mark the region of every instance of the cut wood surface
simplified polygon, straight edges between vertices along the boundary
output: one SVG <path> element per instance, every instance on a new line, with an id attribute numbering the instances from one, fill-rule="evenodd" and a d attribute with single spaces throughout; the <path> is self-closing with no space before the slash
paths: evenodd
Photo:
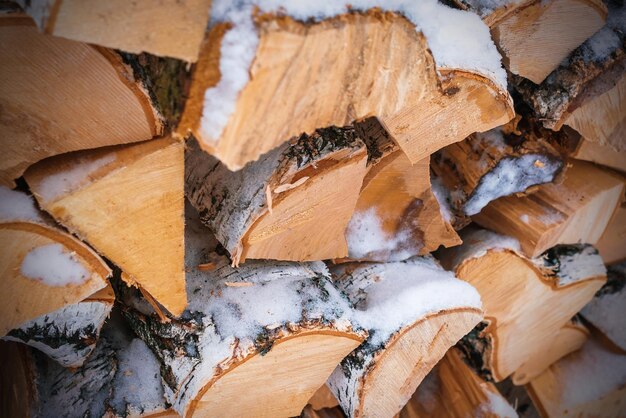
<path id="1" fill-rule="evenodd" d="M 308 403 L 314 410 L 318 410 L 326 408 L 331 408 L 338 407 L 338 402 L 336 398 L 330 390 L 326 384 L 324 384 L 317 390 Z"/>
<path id="2" fill-rule="evenodd" d="M 442 256 L 442 263 L 453 270 L 460 279 L 465 280 L 477 289 L 483 302 L 485 317 L 484 322 L 465 337 L 462 346 L 478 371 L 498 382 L 508 377 L 537 355 L 542 355 L 549 349 L 556 334 L 593 296 L 606 281 L 606 270 L 596 250 L 588 245 L 566 245 L 554 247 L 535 259 L 529 259 L 519 254 L 515 241 L 486 230 L 470 229 L 462 234 L 463 246 L 445 250 Z M 518 375 L 517 379 L 524 380 L 524 376 Z"/>
<path id="3" fill-rule="evenodd" d="M 0 14 L 0 106 L 2 113 L 0 120 L 0 145 L 4 154 L 0 162 L 0 184 L 12 187 L 13 181 L 21 175 L 29 165 L 49 156 L 71 151 L 146 140 L 161 133 L 163 126 L 162 116 L 154 106 L 145 87 L 119 54 L 78 42 L 39 34 L 30 18 L 17 14 Z"/>
<path id="4" fill-rule="evenodd" d="M 623 244 L 626 242 L 626 194 L 622 199 L 621 203 L 615 211 L 604 232 L 596 244 L 597 247 L 606 264 L 611 264 L 620 262 L 626 260 L 626 245 Z"/>
<path id="5" fill-rule="evenodd" d="M 352 128 L 324 128 L 309 136 L 304 135 L 290 143 L 286 143 L 239 171 L 232 172 L 215 158 L 201 151 L 195 141 L 188 142 L 185 160 L 186 195 L 202 216 L 202 220 L 214 231 L 217 238 L 228 251 L 235 266 L 247 259 L 274 259 L 300 261 L 338 258 L 348 256 L 348 249 L 344 233 L 354 209 L 366 170 L 367 153 L 365 145 Z"/>
<path id="6" fill-rule="evenodd" d="M 0 294 L 0 336 L 4 336 L 11 330 L 39 317 L 83 300 L 99 290 L 106 287 L 111 271 L 104 261 L 91 249 L 80 241 L 56 227 L 52 222 L 45 219 L 35 206 L 32 198 L 24 193 L 10 190 L 0 185 L 0 268 L 3 290 Z"/>
<path id="7" fill-rule="evenodd" d="M 464 361 L 460 352 L 452 347 L 421 384 L 409 402 L 401 411 L 397 418 L 427 418 L 431 417 L 444 418 L 460 418 L 473 417 L 496 418 L 518 418 L 517 414 L 511 405 L 500 394 L 494 384 L 486 381 L 479 377 Z"/>
<path id="8" fill-rule="evenodd" d="M 134 53 L 148 52 L 155 55 L 178 58 L 190 62 L 196 62 L 209 18 L 211 0 L 143 0 L 139 2 L 131 2 L 124 0 L 103 1 L 95 0 L 18 0 L 19 4 L 35 21 L 40 30 L 45 33 L 87 43 L 118 49 Z"/>
<path id="9" fill-rule="evenodd" d="M 562 182 L 554 184 L 547 184 L 539 186 L 536 192 L 525 196 L 510 196 L 501 198 L 491 202 L 472 219 L 482 226 L 504 235 L 512 236 L 520 242 L 522 252 L 530 257 L 535 257 L 557 244 L 570 244 L 580 242 L 594 244 L 600 239 L 624 194 L 624 187 L 622 177 L 588 163 L 580 161 L 571 161 Z"/>
<path id="10" fill-rule="evenodd" d="M 442 269 L 431 257 L 417 257 L 404 262 L 382 263 L 345 263 L 333 267 L 332 271 L 336 285 L 356 306 L 355 320 L 369 332 L 369 338 L 341 362 L 328 380 L 329 387 L 348 417 L 392 417 L 402 409 L 422 380 L 451 346 L 481 320 L 480 299 L 473 288 Z"/>
<path id="11" fill-rule="evenodd" d="M 524 0 L 495 2 L 487 0 L 454 0 L 457 5 L 464 9 L 468 9 L 479 14 L 490 28 L 493 37 L 504 57 L 504 63 L 509 71 L 524 77 L 537 84 L 541 83 L 571 52 L 590 37 L 604 25 L 607 15 L 607 6 L 600 0 Z"/>
<path id="12" fill-rule="evenodd" d="M 180 141 L 163 138 L 138 144 L 61 155 L 42 161 L 29 169 L 25 177 L 40 205 L 58 221 L 90 244 L 122 269 L 126 280 L 141 287 L 173 314 L 179 315 L 186 306 L 184 271 L 184 145 Z"/>
<path id="13" fill-rule="evenodd" d="M 567 356 L 553 365 L 541 375 L 530 382 L 527 386 L 533 402 L 544 418 L 567 417 L 589 417 L 608 418 L 626 416 L 626 355 L 615 353 L 604 347 L 597 340 L 589 340 L 582 349 Z"/>
<path id="14" fill-rule="evenodd" d="M 436 67 L 425 38 L 410 21 L 398 14 L 378 11 L 348 13 L 313 23 L 302 23 L 288 16 L 262 15 L 253 24 L 239 14 L 239 22 L 218 23 L 212 27 L 194 73 L 189 99 L 177 132 L 183 136 L 193 133 L 202 148 L 217 157 L 231 170 L 236 170 L 293 137 L 326 126 L 343 126 L 369 116 L 377 116 L 413 164 L 436 150 L 477 131 L 484 131 L 506 122 L 513 117 L 512 102 L 506 90 L 500 67 L 482 73 L 477 69 L 441 65 Z M 231 39 L 237 36 L 258 37 L 256 49 L 245 50 L 247 58 L 233 57 Z M 493 56 L 495 49 L 488 38 L 478 60 Z M 442 18 L 453 11 L 428 1 L 430 9 L 437 10 Z M 478 25 L 470 36 L 481 37 L 483 26 L 470 18 L 472 24 Z M 464 55 L 472 52 L 446 49 L 445 53 Z M 225 59 L 232 74 L 221 74 Z M 447 123 L 453 117 L 456 123 Z"/>

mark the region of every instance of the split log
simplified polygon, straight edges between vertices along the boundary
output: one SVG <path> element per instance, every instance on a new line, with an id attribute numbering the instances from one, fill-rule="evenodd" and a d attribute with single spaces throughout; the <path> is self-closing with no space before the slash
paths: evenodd
<path id="1" fill-rule="evenodd" d="M 345 418 L 345 416 L 340 408 L 337 407 L 333 408 L 326 408 L 319 410 L 314 409 L 311 405 L 307 405 L 302 412 L 300 416 L 302 418 Z"/>
<path id="2" fill-rule="evenodd" d="M 464 361 L 459 351 L 453 348 L 449 350 L 443 358 L 420 385 L 410 401 L 401 411 L 398 418 L 427 418 L 431 417 L 450 418 L 482 417 L 487 418 L 518 418 L 517 413 L 501 395 L 495 385 L 480 378 Z"/>
<path id="3" fill-rule="evenodd" d="M 178 413 L 186 417 L 194 415 L 274 417 L 298 415 L 316 390 L 325 382 L 335 366 L 365 338 L 365 333 L 351 323 L 352 308 L 349 303 L 331 283 L 324 263 L 249 262 L 238 269 L 231 268 L 227 259 L 207 250 L 207 233 L 197 219 L 187 219 L 186 237 L 187 253 L 187 289 L 189 304 L 181 317 L 162 322 L 145 302 L 137 306 L 137 297 L 130 297 L 125 315 L 134 329 L 155 353 L 161 364 L 166 399 Z"/>
<path id="4" fill-rule="evenodd" d="M 519 244 L 510 238 L 501 236 L 486 230 L 467 229 L 462 233 L 463 245 L 442 251 L 442 264 L 453 271 L 457 277 L 468 282 L 478 290 L 484 305 L 485 319 L 481 324 L 463 339 L 461 345 L 476 369 L 485 377 L 499 382 L 523 367 L 525 363 L 549 350 L 555 335 L 593 296 L 606 281 L 606 270 L 600 256 L 592 246 L 582 244 L 557 246 L 536 258 L 530 259 L 519 254 Z M 517 379 L 524 380 L 524 376 L 518 375 Z"/>
<path id="5" fill-rule="evenodd" d="M 308 403 L 312 409 L 317 410 L 327 408 L 331 408 L 338 407 L 338 402 L 336 398 L 332 393 L 326 384 L 324 384 L 317 390 Z"/>
<path id="6" fill-rule="evenodd" d="M 365 145 L 352 128 L 324 128 L 309 136 L 305 135 L 272 151 L 239 171 L 233 173 L 217 159 L 201 151 L 195 141 L 189 141 L 185 157 L 185 171 L 186 195 L 201 214 L 202 219 L 214 232 L 217 238 L 230 254 L 235 266 L 247 259 L 273 259 L 298 261 L 317 260 L 346 257 L 348 250 L 344 233 L 354 209 L 366 170 L 367 153 Z"/>
<path id="7" fill-rule="evenodd" d="M 504 57 L 503 62 L 509 71 L 531 80 L 534 84 L 539 84 L 575 49 L 603 26 L 607 17 L 607 6 L 600 0 L 531 0 L 495 2 L 487 0 L 454 0 L 457 6 L 477 13 L 490 28 L 493 37 Z"/>
<path id="8" fill-rule="evenodd" d="M 173 314 L 179 315 L 186 306 L 184 267 L 184 156 L 183 143 L 167 138 L 142 143 L 61 155 L 47 159 L 31 167 L 25 174 L 25 178 L 42 208 L 72 232 L 84 239 L 123 270 L 123 278 L 130 283 L 141 287 Z"/>
<path id="9" fill-rule="evenodd" d="M 558 152 L 548 143 L 531 132 L 507 132 L 503 129 L 497 128 L 485 133 L 475 134 L 463 141 L 450 145 L 433 155 L 431 162 L 434 173 L 448 192 L 449 202 L 457 216 L 456 227 L 461 227 L 470 221 L 468 217 L 478 213 L 490 202 L 501 197 L 523 192 L 536 185 L 552 182 L 563 168 L 564 164 Z"/>
<path id="10" fill-rule="evenodd" d="M 173 111 L 169 106 L 179 106 L 182 80 L 176 76 L 182 71 L 182 64 L 156 62 L 153 69 L 148 68 L 136 57 L 77 42 L 40 34 L 27 16 L 15 13 L 0 13 L 0 89 L 1 129 L 0 144 L 5 156 L 0 160 L 0 184 L 12 187 L 13 181 L 21 175 L 29 165 L 47 157 L 71 151 L 142 141 L 162 133 L 165 121 Z"/>
<path id="11" fill-rule="evenodd" d="M 349 10 L 341 3 L 329 5 L 325 2 L 313 5 L 307 12 L 288 2 L 280 2 L 280 8 L 261 8 L 252 19 L 253 0 L 223 8 L 211 29 L 194 73 L 189 98 L 177 132 L 182 136 L 192 133 L 198 140 L 201 148 L 214 155 L 231 170 L 236 170 L 293 137 L 322 127 L 346 125 L 369 116 L 377 116 L 413 164 L 442 147 L 475 132 L 488 130 L 513 118 L 512 102 L 506 88 L 506 76 L 499 62 L 500 58 L 483 23 L 473 14 L 455 11 L 432 0 L 403 5 L 401 10 L 380 11 L 353 1 Z"/>
<path id="12" fill-rule="evenodd" d="M 63 308 L 68 305 L 80 302 L 107 286 L 107 279 L 112 272 L 104 261 L 92 250 L 80 241 L 59 229 L 36 208 L 31 197 L 23 193 L 0 186 L 0 275 L 3 290 L 0 294 L 0 337 L 5 336 L 10 330 L 21 327 L 30 321 Z"/>
<path id="13" fill-rule="evenodd" d="M 611 264 L 620 262 L 626 260 L 626 246 L 623 245 L 626 240 L 626 195 L 624 195 L 621 203 L 615 211 L 604 232 L 596 244 L 597 247 L 606 264 Z"/>
<path id="14" fill-rule="evenodd" d="M 191 62 L 196 62 L 208 22 L 211 0 L 166 1 L 158 0 L 131 2 L 120 0 L 102 2 L 97 0 L 16 0 L 20 5 L 35 21 L 41 32 L 87 43 L 118 49 L 133 53 L 148 52 L 155 55 L 172 57 Z"/>
<path id="15" fill-rule="evenodd" d="M 608 267 L 608 281 L 596 294 L 593 300 L 588 304 L 584 308 L 580 313 L 586 323 L 590 324 L 597 331 L 616 348 L 626 355 L 626 331 L 623 322 L 626 317 L 626 263 Z"/>
<path id="16" fill-rule="evenodd" d="M 437 199 L 431 188 L 428 157 L 412 165 L 407 157 L 397 146 L 376 118 L 370 118 L 354 125 L 356 130 L 368 146 L 368 172 L 364 179 L 355 210 L 346 231 L 349 258 L 355 260 L 380 261 L 397 261 L 417 255 L 425 255 L 435 250 L 442 245 L 448 247 L 460 244 L 460 239 L 449 222 L 445 208 L 441 208 Z"/>
<path id="17" fill-rule="evenodd" d="M 557 244 L 584 243 L 594 244 L 600 239 L 624 193 L 624 180 L 617 175 L 582 161 L 571 161 L 563 181 L 557 184 L 547 184 L 539 186 L 536 192 L 525 196 L 507 196 L 491 202 L 481 212 L 474 216 L 473 220 L 482 226 L 504 235 L 512 236 L 518 240 L 525 255 L 535 257 Z"/>
<path id="18" fill-rule="evenodd" d="M 482 319 L 480 299 L 475 289 L 445 271 L 429 256 L 400 262 L 384 263 L 346 263 L 331 267 L 337 285 L 356 306 L 355 320 L 369 332 L 369 338 L 342 361 L 332 374 L 327 383 L 348 417 L 392 417 L 399 412 L 411 397 L 418 385 L 449 348 Z"/>
<path id="19" fill-rule="evenodd" d="M 543 417 L 547 418 L 564 417 L 590 417 L 607 418 L 618 417 L 626 415 L 626 355 L 616 354 L 604 347 L 595 340 L 589 340 L 582 349 L 569 355 L 553 365 L 541 375 L 530 382 L 528 388 L 531 398 Z"/>
<path id="20" fill-rule="evenodd" d="M 30 411 L 31 403 L 36 395 L 32 386 L 29 348 L 21 344 L 4 341 L 0 341 L 0 416 L 7 417 L 12 417 L 33 416 L 32 411 Z"/>
<path id="21" fill-rule="evenodd" d="M 68 305 L 58 310 L 46 314 L 22 324 L 18 327 L 8 332 L 2 339 L 9 341 L 22 342 L 39 350 L 64 367 L 77 367 L 82 366 L 85 360 L 92 352 L 96 346 L 101 329 L 109 315 L 113 306 L 114 296 L 112 289 L 108 286 L 83 301 Z"/>

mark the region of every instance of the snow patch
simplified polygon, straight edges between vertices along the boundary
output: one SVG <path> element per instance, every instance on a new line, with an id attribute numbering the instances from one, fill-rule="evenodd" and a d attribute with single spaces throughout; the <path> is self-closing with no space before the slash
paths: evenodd
<path id="1" fill-rule="evenodd" d="M 72 252 L 68 252 L 66 248 L 60 244 L 47 244 L 33 249 L 23 259 L 20 269 L 21 274 L 26 277 L 31 279 L 38 280 L 49 286 L 63 286 L 72 285 L 77 286 L 87 281 L 90 276 L 89 272 L 77 258 L 76 254 Z"/>
<path id="2" fill-rule="evenodd" d="M 501 418 L 518 418 L 518 415 L 514 408 L 500 395 L 486 390 L 487 399 L 485 403 L 484 401 L 477 409 L 474 416 L 478 418 L 485 417 L 491 417 L 495 416 Z"/>
<path id="3" fill-rule="evenodd" d="M 527 214 L 523 214 L 519 217 L 522 222 L 526 224 L 529 224 L 530 220 L 528 215 Z"/>
<path id="4" fill-rule="evenodd" d="M 462 0 L 462 2 L 470 7 L 474 11 L 484 18 L 486 17 L 498 9 L 515 6 L 527 0 Z"/>
<path id="5" fill-rule="evenodd" d="M 469 259 L 478 258 L 482 257 L 489 251 L 499 251 L 508 250 L 517 253 L 521 252 L 521 247 L 519 241 L 515 238 L 498 234 L 489 230 L 471 227 L 462 230 L 460 234 L 463 244 L 459 246 L 447 249 L 441 251 L 451 255 L 449 268 L 455 270 L 459 264 Z"/>
<path id="6" fill-rule="evenodd" d="M 45 223 L 38 209 L 35 205 L 33 198 L 25 193 L 13 190 L 10 189 L 4 186 L 0 186 L 0 222 L 28 221 L 38 223 Z"/>
<path id="7" fill-rule="evenodd" d="M 433 176 L 431 176 L 431 188 L 432 192 L 436 199 L 439 205 L 441 215 L 444 220 L 448 223 L 453 223 L 455 219 L 451 206 L 451 198 L 449 190 L 445 187 L 441 179 Z"/>

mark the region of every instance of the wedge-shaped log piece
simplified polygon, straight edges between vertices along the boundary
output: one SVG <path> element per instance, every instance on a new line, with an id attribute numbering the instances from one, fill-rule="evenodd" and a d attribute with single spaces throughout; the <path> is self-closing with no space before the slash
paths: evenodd
<path id="1" fill-rule="evenodd" d="M 493 37 L 504 57 L 504 65 L 513 73 L 522 76 L 537 84 L 541 83 L 571 52 L 590 37 L 604 25 L 607 15 L 606 5 L 600 0 L 530 0 L 494 2 L 489 0 L 454 0 L 459 7 L 478 13 L 490 28 Z"/>
<path id="2" fill-rule="evenodd" d="M 143 81 L 124 60 L 121 55 L 109 50 L 95 48 L 86 44 L 40 34 L 29 18 L 18 14 L 0 14 L 0 80 L 0 107 L 2 114 L 0 121 L 0 144 L 4 154 L 0 162 L 0 184 L 10 187 L 29 165 L 49 156 L 71 151 L 146 140 L 161 133 L 163 129 L 163 118 L 147 91 Z"/>
<path id="3" fill-rule="evenodd" d="M 499 63 L 500 59 L 486 27 L 475 15 L 454 10 L 431 0 L 400 4 L 398 11 L 380 2 L 381 9 L 369 10 L 370 2 L 345 2 L 324 1 L 316 3 L 306 10 L 287 1 L 276 2 L 271 6 L 251 0 L 222 7 L 210 32 L 194 73 L 190 94 L 178 131 L 183 137 L 192 132 L 203 149 L 214 155 L 232 170 L 236 170 L 293 137 L 325 126 L 343 126 L 369 116 L 377 116 L 413 164 L 436 150 L 477 131 L 484 131 L 504 123 L 513 117 L 512 102 L 506 90 L 506 76 Z M 257 10 L 256 18 L 252 18 L 252 10 Z"/>
<path id="4" fill-rule="evenodd" d="M 606 264 L 611 264 L 621 262 L 626 260 L 626 246 L 623 245 L 626 239 L 626 194 L 621 203 L 615 211 L 604 232 L 596 245 Z"/>
<path id="5" fill-rule="evenodd" d="M 187 0 L 183 2 L 172 0 L 163 1 L 153 0 L 138 2 L 130 2 L 123 0 L 106 1 L 90 0 L 18 0 L 19 4 L 35 21 L 41 31 L 48 34 L 134 53 L 148 52 L 155 55 L 178 58 L 190 62 L 196 62 L 208 22 L 211 0 Z"/>
<path id="6" fill-rule="evenodd" d="M 42 315 L 51 313 L 66 306 L 79 302 L 107 286 L 107 279 L 112 274 L 105 262 L 92 250 L 79 240 L 59 229 L 37 209 L 32 198 L 24 193 L 7 189 L 0 185 L 0 277 L 2 281 L 3 291 L 0 295 L 0 337 L 34 319 Z"/>
<path id="7" fill-rule="evenodd" d="M 305 135 L 272 151 L 239 171 L 232 172 L 215 158 L 201 151 L 195 141 L 189 142 L 185 158 L 186 195 L 202 215 L 202 220 L 214 231 L 217 238 L 229 252 L 235 265 L 248 259 L 273 259 L 298 261 L 317 260 L 345 257 L 348 251 L 344 232 L 353 212 L 366 170 L 367 151 L 364 145 L 352 128 L 322 128 L 310 136 Z"/>
<path id="8" fill-rule="evenodd" d="M 557 244 L 585 243 L 594 244 L 600 239 L 624 193 L 624 180 L 617 175 L 582 161 L 572 161 L 566 172 L 562 182 L 555 184 L 547 184 L 539 186 L 536 192 L 525 196 L 507 196 L 491 202 L 481 212 L 474 216 L 473 220 L 482 226 L 504 235 L 512 236 L 520 242 L 522 252 L 530 257 L 535 257 Z"/>
<path id="9" fill-rule="evenodd" d="M 430 257 L 416 257 L 403 262 L 381 263 L 347 263 L 334 266 L 332 270 L 336 284 L 356 306 L 355 321 L 369 331 L 369 338 L 341 362 L 328 380 L 328 385 L 348 417 L 392 417 L 402 409 L 422 380 L 450 347 L 482 319 L 480 298 L 474 288 L 445 271 Z"/>
<path id="10" fill-rule="evenodd" d="M 112 309 L 114 301 L 114 295 L 112 289 L 108 286 L 82 301 L 72 304 L 29 321 L 10 331 L 2 339 L 9 341 L 22 342 L 39 350 L 64 367 L 80 367 L 96 346 L 101 330 Z"/>
<path id="11" fill-rule="evenodd" d="M 480 294 L 484 304 L 485 320 L 462 340 L 461 346 L 467 353 L 475 368 L 485 376 L 498 382 L 508 377 L 537 355 L 542 355 L 549 349 L 556 334 L 593 296 L 606 281 L 606 270 L 600 256 L 592 246 L 579 244 L 554 247 L 535 259 L 529 259 L 518 253 L 519 245 L 513 240 L 485 230 L 469 228 L 461 235 L 464 242 L 460 247 L 445 250 L 442 255 L 442 263 L 453 270 L 456 276 L 474 286 Z"/>
<path id="12" fill-rule="evenodd" d="M 90 244 L 122 269 L 126 280 L 141 287 L 173 314 L 179 315 L 186 306 L 184 267 L 184 144 L 176 140 L 164 138 L 139 144 L 115 147 L 62 155 L 45 160 L 30 168 L 24 176 L 41 206 L 58 221 Z"/>
<path id="13" fill-rule="evenodd" d="M 581 310 L 581 315 L 587 323 L 597 330 L 617 348 L 626 354 L 626 330 L 623 322 L 626 317 L 626 264 L 621 264 L 608 267 L 608 281 L 596 294 L 593 300 Z"/>
<path id="14" fill-rule="evenodd" d="M 483 380 L 465 363 L 458 349 L 452 348 L 422 382 L 409 402 L 399 414 L 399 418 L 426 418 L 430 417 L 453 418 L 462 418 L 474 416 L 493 418 L 518 418 L 517 414 L 513 408 L 503 397 L 493 383 Z"/>
<path id="15" fill-rule="evenodd" d="M 312 409 L 317 410 L 328 408 L 338 407 L 338 402 L 336 398 L 330 390 L 326 384 L 324 384 L 317 390 L 308 403 Z"/>
<path id="16" fill-rule="evenodd" d="M 505 133 L 499 128 L 487 132 L 472 135 L 465 140 L 451 145 L 434 154 L 431 161 L 433 171 L 448 191 L 450 203 L 460 218 L 477 214 L 491 201 L 501 197 L 523 192 L 532 186 L 552 182 L 562 169 L 564 164 L 560 156 L 554 148 L 542 139 L 530 132 Z"/>
<path id="17" fill-rule="evenodd" d="M 352 307 L 346 298 L 333 286 L 324 263 L 249 262 L 237 269 L 230 267 L 228 259 L 211 252 L 207 231 L 197 219 L 189 218 L 186 227 L 188 307 L 180 318 L 169 318 L 169 322 L 161 322 L 145 303 L 131 295 L 125 314 L 135 331 L 151 348 L 160 360 L 167 401 L 184 417 L 200 415 L 256 417 L 297 416 L 313 394 L 326 381 L 336 364 L 364 340 L 366 333 L 351 324 Z"/>
<path id="18" fill-rule="evenodd" d="M 531 398 L 543 417 L 549 418 L 564 417 L 589 417 L 608 418 L 626 416 L 626 355 L 617 354 L 604 347 L 597 340 L 589 340 L 582 349 L 569 355 L 553 365 L 541 375 L 533 380 L 527 385 Z"/>

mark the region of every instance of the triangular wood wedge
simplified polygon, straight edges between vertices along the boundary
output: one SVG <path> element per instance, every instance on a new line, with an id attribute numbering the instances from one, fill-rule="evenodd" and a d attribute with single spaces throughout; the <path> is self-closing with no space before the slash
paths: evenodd
<path id="1" fill-rule="evenodd" d="M 606 270 L 601 258 L 592 246 L 579 244 L 558 246 L 551 249 L 537 258 L 529 259 L 519 253 L 519 244 L 514 240 L 482 229 L 465 229 L 462 235 L 463 245 L 442 251 L 442 264 L 454 271 L 456 276 L 468 282 L 478 290 L 483 301 L 485 318 L 482 324 L 465 337 L 462 345 L 477 370 L 497 382 L 507 378 L 536 355 L 541 355 L 549 349 L 556 334 L 593 296 L 606 281 Z"/>
<path id="2" fill-rule="evenodd" d="M 344 232 L 354 209 L 366 170 L 367 153 L 365 145 L 351 127 L 320 129 L 310 136 L 304 135 L 275 149 L 237 172 L 232 172 L 215 158 L 201 151 L 195 141 L 189 141 L 185 157 L 186 194 L 201 215 L 203 221 L 214 231 L 217 238 L 228 251 L 235 265 L 248 259 L 273 259 L 298 261 L 317 260 L 345 257 L 348 251 Z"/>
<path id="3" fill-rule="evenodd" d="M 24 176 L 42 208 L 71 231 L 89 243 L 123 270 L 125 280 L 142 288 L 174 315 L 180 314 L 186 306 L 184 267 L 184 144 L 176 140 L 164 138 L 137 144 L 62 155 L 45 160 L 31 167 Z"/>
<path id="4" fill-rule="evenodd" d="M 504 57 L 504 63 L 511 72 L 524 77 L 537 84 L 541 83 L 571 52 L 603 26 L 607 16 L 607 6 L 600 0 L 526 0 L 511 2 L 494 2 L 487 0 L 453 0 L 459 7 L 470 10 L 480 15 L 490 28 L 493 37 Z"/>
<path id="5" fill-rule="evenodd" d="M 606 264 L 618 263 L 626 260 L 626 245 L 624 245 L 626 238 L 626 188 L 625 194 L 622 198 L 620 205 L 616 209 L 603 234 L 595 245 L 598 249 Z"/>
<path id="6" fill-rule="evenodd" d="M 196 62 L 209 18 L 211 0 L 191 0 L 183 2 L 174 1 L 144 0 L 140 2 L 131 2 L 124 0 L 103 1 L 95 0 L 17 0 L 19 4 L 35 21 L 41 31 L 48 34 L 134 53 L 148 52 L 155 55 L 178 58 L 190 62 Z"/>
<path id="7" fill-rule="evenodd" d="M 457 349 L 452 348 L 422 382 L 409 402 L 401 411 L 398 418 L 427 418 L 431 417 L 448 418 L 482 417 L 487 418 L 517 418 L 518 416 L 514 409 L 500 393 L 493 383 L 486 381 L 479 377 L 471 367 L 467 365 Z"/>
<path id="8" fill-rule="evenodd" d="M 107 286 L 107 279 L 112 272 L 105 262 L 92 250 L 82 242 L 59 229 L 37 209 L 32 198 L 24 193 L 7 189 L 0 185 L 0 278 L 4 290 L 0 294 L 0 337 L 32 320 L 81 301 Z"/>
<path id="9" fill-rule="evenodd" d="M 338 402 L 335 396 L 330 390 L 326 384 L 324 384 L 317 390 L 308 403 L 312 409 L 317 410 L 327 408 L 331 408 L 338 407 Z"/>
<path id="10" fill-rule="evenodd" d="M 0 104 L 3 116 L 0 122 L 0 146 L 3 150 L 3 157 L 0 161 L 0 184 L 12 187 L 14 180 L 20 177 L 29 165 L 49 156 L 71 151 L 147 140 L 163 131 L 163 119 L 140 78 L 118 53 L 82 43 L 40 34 L 29 17 L 14 13 L 0 13 L 0 80 Z"/>
<path id="11" fill-rule="evenodd" d="M 369 338 L 341 362 L 328 380 L 328 385 L 348 417 L 394 417 L 408 401 L 422 380 L 451 346 L 476 325 L 482 318 L 480 298 L 475 289 L 442 269 L 432 257 L 416 257 L 403 262 L 381 263 L 346 263 L 331 267 L 337 287 L 356 305 L 355 320 L 369 332 Z"/>
<path id="12" fill-rule="evenodd" d="M 353 2 L 350 10 L 339 3 L 327 8 L 323 2 L 312 6 L 311 16 L 286 1 L 274 10 L 252 0 L 229 7 L 223 7 L 210 31 L 193 76 L 189 99 L 177 130 L 182 137 L 191 132 L 198 140 L 201 148 L 214 155 L 232 170 L 236 170 L 293 137 L 327 126 L 343 126 L 369 116 L 377 116 L 413 164 L 436 150 L 477 131 L 484 131 L 507 122 L 513 117 L 512 102 L 506 90 L 506 77 L 499 63 L 499 56 L 483 23 L 474 15 L 453 10 L 432 0 L 405 4 L 401 10 L 366 9 Z M 428 43 L 421 29 L 429 33 L 432 41 Z M 447 25 L 455 27 L 442 35 Z M 457 44 L 452 48 L 441 39 Z M 383 2 L 379 8 L 388 9 Z"/>
<path id="13" fill-rule="evenodd" d="M 535 257 L 557 244 L 587 243 L 594 244 L 600 239 L 624 193 L 624 183 L 620 176 L 588 163 L 580 161 L 571 161 L 571 165 L 567 170 L 561 183 L 540 185 L 535 193 L 524 196 L 507 196 L 491 202 L 476 215 L 472 219 L 482 226 L 502 234 L 514 237 L 520 242 L 522 252 L 530 257 Z"/>
<path id="14" fill-rule="evenodd" d="M 597 341 L 592 339 L 585 344 L 582 349 L 565 357 L 553 365 L 541 375 L 530 382 L 527 386 L 531 399 L 543 417 L 548 418 L 587 417 L 610 418 L 626 416 L 626 355 L 614 353 L 602 345 Z"/>

